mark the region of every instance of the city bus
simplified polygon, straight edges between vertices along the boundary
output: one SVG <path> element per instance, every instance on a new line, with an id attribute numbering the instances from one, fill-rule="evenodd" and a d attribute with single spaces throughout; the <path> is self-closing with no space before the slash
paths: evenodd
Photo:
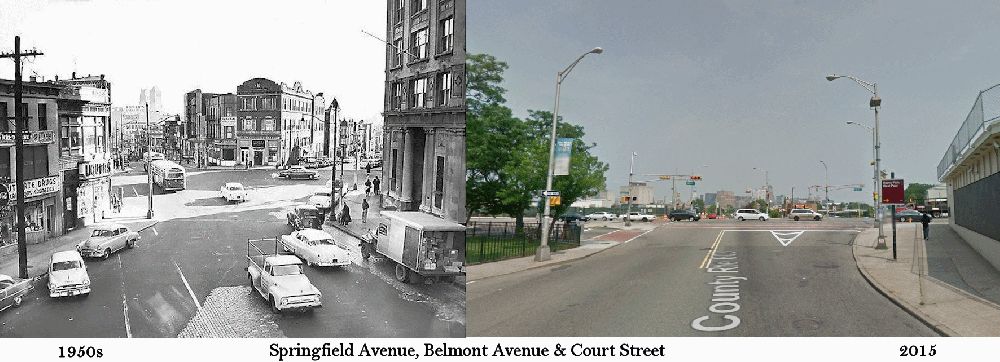
<path id="1" fill-rule="evenodd" d="M 173 191 L 184 190 L 186 186 L 186 173 L 184 168 L 172 161 L 166 160 L 155 160 L 151 162 L 149 167 L 154 187 L 158 187 L 164 191 Z"/>

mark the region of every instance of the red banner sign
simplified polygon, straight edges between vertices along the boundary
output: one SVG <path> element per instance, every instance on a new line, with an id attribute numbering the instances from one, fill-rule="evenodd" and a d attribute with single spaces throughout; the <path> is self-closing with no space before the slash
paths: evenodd
<path id="1" fill-rule="evenodd" d="M 904 196 L 905 184 L 903 179 L 887 179 L 882 181 L 882 204 L 904 204 Z"/>

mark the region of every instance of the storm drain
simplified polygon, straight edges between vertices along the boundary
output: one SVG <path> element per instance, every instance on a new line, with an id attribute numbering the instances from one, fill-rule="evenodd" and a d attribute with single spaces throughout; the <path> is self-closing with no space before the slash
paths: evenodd
<path id="1" fill-rule="evenodd" d="M 178 335 L 177 338 L 281 338 L 285 337 L 276 324 L 276 316 L 267 308 L 259 295 L 251 294 L 250 286 L 219 287 L 213 290 L 203 304 L 201 308 Z"/>

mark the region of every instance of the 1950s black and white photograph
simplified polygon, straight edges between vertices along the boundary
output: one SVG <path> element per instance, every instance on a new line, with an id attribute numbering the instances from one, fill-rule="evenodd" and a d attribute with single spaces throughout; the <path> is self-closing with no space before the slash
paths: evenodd
<path id="1" fill-rule="evenodd" d="M 302 1 L 0 1 L 0 289 L 0 337 L 464 337 L 466 333 L 465 246 L 465 112 L 465 0 Z"/>

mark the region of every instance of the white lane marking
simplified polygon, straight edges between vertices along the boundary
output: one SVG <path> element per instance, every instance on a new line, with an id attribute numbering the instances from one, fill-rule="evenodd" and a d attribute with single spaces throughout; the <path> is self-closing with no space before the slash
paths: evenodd
<path id="1" fill-rule="evenodd" d="M 657 228 L 653 228 L 653 229 L 648 230 L 625 241 L 624 243 L 627 243 L 635 239 L 643 236 L 656 229 Z"/>
<path id="2" fill-rule="evenodd" d="M 124 320 L 127 338 L 132 338 L 132 337 L 128 315 L 127 298 L 126 299 L 125 287 L 124 272 L 122 268 L 121 258 L 121 254 L 117 254 L 117 258 L 119 266 L 119 269 L 122 273 L 122 301 Z"/>
<path id="3" fill-rule="evenodd" d="M 802 235 L 806 231 L 802 230 L 803 231 L 790 231 L 786 232 L 774 231 L 769 231 L 778 241 L 783 246 L 787 246 L 798 237 Z"/>
<path id="4" fill-rule="evenodd" d="M 196 296 L 178 265 L 174 260 L 174 265 L 190 295 L 194 301 L 198 310 L 200 310 L 201 306 Z"/>
<path id="5" fill-rule="evenodd" d="M 154 234 L 154 235 L 158 236 L 158 232 L 156 231 L 155 227 L 151 227 L 151 229 Z"/>

